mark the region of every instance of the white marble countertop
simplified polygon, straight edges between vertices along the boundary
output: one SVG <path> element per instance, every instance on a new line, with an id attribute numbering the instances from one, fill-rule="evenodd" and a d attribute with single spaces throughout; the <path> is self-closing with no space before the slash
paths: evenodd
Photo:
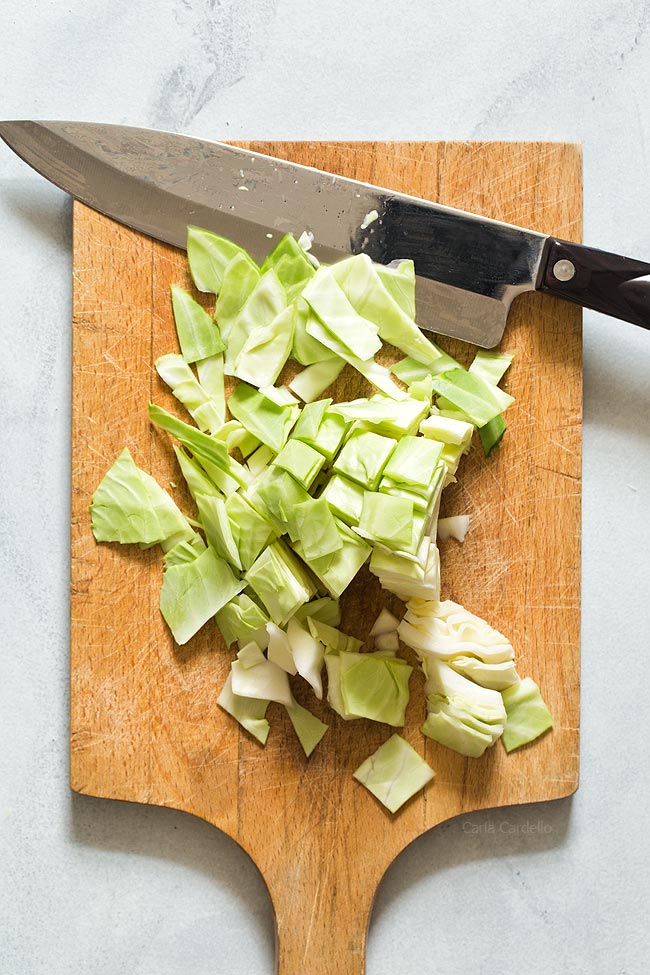
<path id="1" fill-rule="evenodd" d="M 22 7 L 1 0 L 0 116 L 21 118 L 74 118 L 156 126 L 214 138 L 443 139 L 542 139 L 580 141 L 584 146 L 585 238 L 591 244 L 648 260 L 650 253 L 650 6 L 647 0 L 551 0 L 535 6 L 510 0 L 438 2 L 252 0 L 72 1 L 64 5 L 38 0 Z M 0 322 L 4 337 L 0 547 L 2 618 L 0 793 L 0 970 L 7 975 L 141 975 L 270 973 L 273 969 L 273 921 L 263 881 L 237 846 L 210 827 L 181 813 L 77 797 L 67 787 L 68 552 L 71 208 L 69 200 L 0 147 Z M 480 814 L 451 822 L 417 841 L 392 867 L 380 889 L 369 932 L 368 975 L 431 972 L 515 975 L 525 967 L 551 974 L 643 975 L 648 969 L 648 803 L 650 799 L 646 730 L 650 719 L 650 333 L 592 314 L 584 314 L 585 383 L 581 789 L 572 800 Z"/>

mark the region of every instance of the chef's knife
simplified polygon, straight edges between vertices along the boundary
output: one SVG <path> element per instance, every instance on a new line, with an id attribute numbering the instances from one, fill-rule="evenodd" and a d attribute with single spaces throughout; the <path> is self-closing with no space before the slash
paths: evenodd
<path id="1" fill-rule="evenodd" d="M 418 279 L 418 323 L 424 328 L 489 348 L 500 342 L 513 298 L 526 291 L 545 291 L 587 307 L 650 329 L 650 264 L 604 252 L 360 182 L 219 143 L 154 130 L 112 125 L 56 121 L 10 121 L 0 123 L 0 137 L 38 172 L 82 202 L 120 222 L 170 244 L 185 247 L 187 225 L 198 225 L 233 239 L 259 261 L 285 232 L 313 234 L 313 254 L 326 263 L 350 253 L 365 253 L 379 263 L 413 258 Z"/>

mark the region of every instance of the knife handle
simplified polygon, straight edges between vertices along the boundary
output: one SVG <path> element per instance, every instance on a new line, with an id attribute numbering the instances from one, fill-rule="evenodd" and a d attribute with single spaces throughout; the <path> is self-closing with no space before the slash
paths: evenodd
<path id="1" fill-rule="evenodd" d="M 650 264 L 555 238 L 548 238 L 544 246 L 537 290 L 549 292 L 585 307 L 640 326 L 650 330 Z"/>

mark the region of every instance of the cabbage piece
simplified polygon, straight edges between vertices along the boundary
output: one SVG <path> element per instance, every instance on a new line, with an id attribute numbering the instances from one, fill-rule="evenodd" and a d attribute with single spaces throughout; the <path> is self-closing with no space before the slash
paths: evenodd
<path id="1" fill-rule="evenodd" d="M 349 478 L 368 490 L 376 491 L 384 468 L 397 444 L 396 439 L 384 437 L 378 434 L 361 430 L 352 432 L 348 438 L 333 465 L 332 470 Z"/>
<path id="2" fill-rule="evenodd" d="M 487 663 L 473 656 L 458 654 L 448 659 L 449 665 L 457 672 L 467 677 L 481 686 L 501 691 L 519 682 L 520 678 L 516 671 L 514 661 L 493 662 Z"/>
<path id="3" fill-rule="evenodd" d="M 278 534 L 282 534 L 288 531 L 293 541 L 297 539 L 295 516 L 296 506 L 311 500 L 310 495 L 293 477 L 285 471 L 271 467 L 247 493 L 247 500 L 263 514 L 274 526 Z"/>
<path id="4" fill-rule="evenodd" d="M 428 555 L 429 551 L 426 546 L 430 539 L 425 530 L 428 522 L 425 514 L 419 511 L 413 512 L 411 541 L 407 544 L 403 544 L 399 547 L 392 547 L 379 540 L 373 540 L 373 547 L 390 555 L 396 555 L 410 562 L 420 565 L 426 570 L 424 555 Z M 410 499 L 399 499 L 411 504 Z M 358 529 L 355 529 L 361 534 L 365 534 Z"/>
<path id="5" fill-rule="evenodd" d="M 269 386 L 275 382 L 290 355 L 293 341 L 293 309 L 289 307 L 278 313 L 269 324 L 259 326 L 250 333 L 237 357 L 234 367 L 234 375 L 240 379 L 260 387 Z"/>
<path id="6" fill-rule="evenodd" d="M 295 407 L 298 416 L 301 408 L 296 398 L 289 389 L 283 386 L 278 387 L 274 386 L 260 387 L 259 391 L 263 394 L 272 402 L 281 407 Z"/>
<path id="7" fill-rule="evenodd" d="M 438 396 L 436 403 L 432 408 L 431 413 L 447 418 L 470 424 L 475 428 L 476 425 L 466 413 L 454 406 L 454 404 L 447 400 L 442 396 Z"/>
<path id="8" fill-rule="evenodd" d="M 199 534 L 195 534 L 191 540 L 182 540 L 173 545 L 164 555 L 163 561 L 165 569 L 169 566 L 192 561 L 207 548 L 202 538 Z"/>
<path id="9" fill-rule="evenodd" d="M 322 700 L 323 692 L 321 673 L 324 661 L 324 645 L 304 628 L 295 616 L 287 624 L 287 636 L 297 671 L 312 687 L 317 698 Z"/>
<path id="10" fill-rule="evenodd" d="M 424 537 L 415 560 L 404 555 L 375 547 L 370 564 L 370 571 L 378 577 L 382 587 L 393 593 L 405 602 L 413 598 L 420 598 L 426 600 L 438 600 L 440 595 L 440 565 L 438 549 L 429 538 Z"/>
<path id="11" fill-rule="evenodd" d="M 229 457 L 225 444 L 185 423 L 154 404 L 149 404 L 149 416 L 152 422 L 175 437 L 184 446 L 191 451 L 202 466 L 204 461 L 231 477 L 243 486 L 247 483 L 246 478 L 241 475 L 241 466 Z"/>
<path id="12" fill-rule="evenodd" d="M 286 293 L 272 268 L 263 274 L 246 300 L 238 315 L 233 319 L 227 334 L 227 348 L 225 358 L 225 371 L 227 375 L 234 375 L 237 360 L 251 334 L 256 330 L 271 324 L 276 317 L 285 309 L 287 304 Z"/>
<path id="13" fill-rule="evenodd" d="M 237 476 L 237 480 L 228 473 L 204 457 L 197 455 L 194 458 L 208 476 L 209 480 L 213 482 L 221 494 L 228 497 L 235 492 L 237 492 L 242 485 L 247 483 L 247 479 L 250 475 L 248 469 L 244 468 L 230 455 L 226 454 L 227 459 L 228 471 L 233 471 Z"/>
<path id="14" fill-rule="evenodd" d="M 343 700 L 341 688 L 341 656 L 337 651 L 327 648 L 324 657 L 328 681 L 327 701 L 330 707 L 341 717 L 345 720 L 356 720 L 356 715 L 347 713 Z"/>
<path id="15" fill-rule="evenodd" d="M 332 351 L 307 332 L 307 325 L 311 319 L 316 317 L 308 303 L 302 298 L 298 298 L 293 302 L 294 314 L 294 327 L 292 357 L 303 366 L 308 366 L 319 363 L 332 358 Z"/>
<path id="16" fill-rule="evenodd" d="M 358 526 L 361 515 L 365 491 L 361 486 L 339 474 L 333 474 L 328 480 L 321 494 L 321 498 L 326 500 L 332 511 L 336 516 L 350 526 Z"/>
<path id="17" fill-rule="evenodd" d="M 187 237 L 187 252 L 190 271 L 197 290 L 219 294 L 225 270 L 230 261 L 238 255 L 242 254 L 248 257 L 243 249 L 228 239 L 215 234 L 198 227 L 189 226 Z"/>
<path id="18" fill-rule="evenodd" d="M 169 566 L 164 572 L 160 600 L 160 610 L 178 644 L 183 645 L 213 616 L 231 599 L 245 587 L 245 582 L 236 578 L 227 562 L 217 556 L 213 549 L 209 547 L 192 562 Z"/>
<path id="19" fill-rule="evenodd" d="M 321 620 L 312 617 L 308 617 L 307 621 L 311 635 L 325 645 L 336 651 L 347 651 L 356 652 L 363 646 L 362 641 L 347 634 Z"/>
<path id="20" fill-rule="evenodd" d="M 316 328 L 317 322 L 311 318 L 306 325 L 307 332 L 339 355 L 343 353 L 364 360 L 370 359 L 381 347 L 377 326 L 357 313 L 336 280 L 333 268 L 321 266 L 304 289 L 302 296 L 308 303 L 320 320 L 321 328 Z M 322 336 L 325 332 L 329 340 L 324 342 Z"/>
<path id="21" fill-rule="evenodd" d="M 414 795 L 434 778 L 435 772 L 401 736 L 394 734 L 358 767 L 353 774 L 355 779 L 367 788 L 391 813 L 395 813 Z"/>
<path id="22" fill-rule="evenodd" d="M 195 499 L 198 507 L 200 520 L 209 544 L 213 547 L 217 554 L 238 570 L 242 571 L 242 564 L 236 543 L 234 539 L 225 502 L 221 499 L 213 495 L 197 494 Z"/>
<path id="23" fill-rule="evenodd" d="M 414 261 L 404 259 L 392 262 L 388 265 L 375 264 L 374 266 L 381 282 L 392 298 L 410 319 L 415 319 L 415 276 Z"/>
<path id="24" fill-rule="evenodd" d="M 506 719 L 506 713 L 501 694 L 497 691 L 482 687 L 453 670 L 448 664 L 429 654 L 423 661 L 423 669 L 426 677 L 425 692 L 427 699 L 428 715 L 422 730 L 425 735 L 468 757 L 478 757 L 502 735 Z"/>
<path id="25" fill-rule="evenodd" d="M 306 756 L 308 758 L 327 732 L 329 726 L 321 721 L 311 712 L 299 704 L 294 700 L 292 704 L 286 708 L 289 717 Z"/>
<path id="26" fill-rule="evenodd" d="M 383 474 L 379 484 L 379 492 L 406 498 L 413 503 L 415 511 L 426 515 L 434 520 L 433 513 L 437 508 L 447 472 L 447 467 L 442 461 L 436 467 L 427 486 L 423 488 L 412 484 L 406 485 Z M 417 439 L 422 443 L 422 438 Z"/>
<path id="27" fill-rule="evenodd" d="M 410 501 L 413 505 L 414 511 L 421 513 L 425 513 L 428 506 L 428 501 L 426 495 L 419 489 L 408 488 L 383 475 L 380 481 L 378 490 L 383 494 L 404 498 Z M 443 464 L 443 470 L 447 471 Z"/>
<path id="28" fill-rule="evenodd" d="M 236 420 L 232 420 L 224 424 L 218 432 L 213 436 L 226 441 L 229 450 L 233 450 L 238 449 L 244 458 L 246 458 L 261 446 L 260 442 Z"/>
<path id="29" fill-rule="evenodd" d="M 420 654 L 433 655 L 442 660 L 448 660 L 457 654 L 470 655 L 488 663 L 497 663 L 514 660 L 514 650 L 507 638 L 484 620 L 468 611 L 461 605 L 450 600 L 441 602 L 425 599 L 411 599 L 407 604 L 405 616 L 399 626 L 400 639 Z"/>
<path id="30" fill-rule="evenodd" d="M 229 673 L 221 693 L 217 699 L 217 704 L 233 717 L 252 735 L 263 745 L 266 743 L 270 728 L 269 723 L 265 717 L 269 701 L 240 696 L 235 694 L 232 689 L 232 673 Z"/>
<path id="31" fill-rule="evenodd" d="M 366 427 L 372 427 L 374 432 L 396 437 L 400 437 L 417 432 L 419 424 L 428 412 L 430 404 L 410 397 L 396 401 L 380 394 L 375 394 L 370 398 L 332 404 L 331 412 L 340 414 L 350 421 L 357 420 L 362 421 Z"/>
<path id="32" fill-rule="evenodd" d="M 431 483 L 440 459 L 442 445 L 435 441 L 413 436 L 405 436 L 398 443 L 383 471 L 384 475 L 401 484 L 426 490 Z"/>
<path id="33" fill-rule="evenodd" d="M 439 358 L 438 350 L 423 334 L 414 321 L 403 309 L 384 285 L 371 259 L 364 253 L 338 262 L 330 268 L 332 276 L 337 282 L 353 308 L 363 317 L 377 326 L 380 338 L 426 364 Z M 315 309 L 322 319 L 322 314 Z"/>
<path id="34" fill-rule="evenodd" d="M 215 484 L 208 476 L 203 469 L 183 448 L 173 443 L 173 449 L 180 467 L 183 476 L 186 482 L 191 495 L 195 498 L 199 494 L 221 496 L 221 493 Z"/>
<path id="35" fill-rule="evenodd" d="M 321 424 L 329 407 L 332 403 L 332 398 L 325 398 L 305 405 L 302 409 L 293 433 L 293 437 L 307 443 L 311 443 L 316 438 Z"/>
<path id="36" fill-rule="evenodd" d="M 438 519 L 437 524 L 437 536 L 443 542 L 449 538 L 454 538 L 462 544 L 469 528 L 469 515 L 458 515 L 445 518 Z"/>
<path id="37" fill-rule="evenodd" d="M 310 403 L 317 399 L 338 377 L 345 365 L 345 361 L 337 356 L 332 357 L 330 351 L 326 349 L 328 358 L 309 365 L 294 377 L 289 384 L 289 388 L 306 403 Z"/>
<path id="38" fill-rule="evenodd" d="M 484 725 L 479 721 L 470 717 L 464 709 L 454 708 L 445 698 L 433 696 L 428 700 L 429 712 L 421 730 L 424 735 L 464 756 L 476 758 L 481 757 L 485 750 L 493 745 L 495 740 L 489 725 Z"/>
<path id="39" fill-rule="evenodd" d="M 216 324 L 210 316 L 194 298 L 178 286 L 171 285 L 171 297 L 176 330 L 183 358 L 188 364 L 221 353 L 226 347 Z"/>
<path id="40" fill-rule="evenodd" d="M 215 618 L 220 631 L 227 647 L 237 642 L 241 648 L 252 642 L 256 643 L 262 650 L 268 646 L 268 634 L 265 627 L 269 619 L 256 602 L 251 599 L 246 593 L 242 592 L 231 599 L 216 613 Z"/>
<path id="41" fill-rule="evenodd" d="M 326 458 L 312 447 L 297 439 L 291 438 L 282 449 L 275 459 L 274 466 L 282 469 L 292 475 L 304 488 L 309 489 L 323 466 Z"/>
<path id="42" fill-rule="evenodd" d="M 344 652 L 339 654 L 340 668 L 340 684 L 344 707 L 347 714 L 385 723 L 395 727 L 403 727 L 409 698 L 409 681 L 413 668 L 404 660 L 371 653 Z"/>
<path id="43" fill-rule="evenodd" d="M 387 547 L 378 545 L 374 547 L 369 570 L 380 577 L 385 576 L 389 577 L 393 575 L 400 578 L 423 581 L 425 575 L 430 551 L 432 544 L 430 538 L 424 538 L 416 554 L 390 551 Z"/>
<path id="44" fill-rule="evenodd" d="M 233 539 L 236 545 L 243 570 L 248 569 L 266 546 L 276 537 L 276 530 L 269 520 L 262 515 L 239 494 L 232 494 L 225 503 Z"/>
<path id="45" fill-rule="evenodd" d="M 372 357 L 365 359 L 353 354 L 334 332 L 330 331 L 317 315 L 315 315 L 307 321 L 306 327 L 307 332 L 321 344 L 330 350 L 330 356 L 334 355 L 339 357 L 359 372 L 373 385 L 387 396 L 396 400 L 404 399 L 407 395 L 391 379 L 390 370 L 379 363 Z"/>
<path id="46" fill-rule="evenodd" d="M 425 437 L 448 444 L 461 446 L 465 451 L 469 450 L 474 427 L 472 423 L 439 415 L 433 413 L 420 424 L 420 432 Z"/>
<path id="47" fill-rule="evenodd" d="M 507 427 L 502 415 L 500 413 L 486 424 L 479 428 L 478 432 L 484 451 L 486 457 L 489 457 L 493 449 L 500 444 Z"/>
<path id="48" fill-rule="evenodd" d="M 453 476 L 457 471 L 460 461 L 466 452 L 461 446 L 457 445 L 445 444 L 440 455 L 441 462 L 445 465 L 447 472 L 445 486 L 453 480 L 456 480 Z"/>
<path id="49" fill-rule="evenodd" d="M 292 234 L 286 234 L 267 256 L 262 265 L 262 273 L 272 267 L 290 296 L 300 293 L 309 279 L 314 276 L 314 268 L 301 245 Z"/>
<path id="50" fill-rule="evenodd" d="M 306 621 L 309 616 L 315 619 L 336 627 L 340 624 L 341 620 L 340 605 L 339 601 L 328 596 L 317 598 L 299 608 L 296 612 L 294 618 L 301 622 Z"/>
<path id="51" fill-rule="evenodd" d="M 299 405 L 280 405 L 263 392 L 241 381 L 228 399 L 228 407 L 232 415 L 241 422 L 244 427 L 260 441 L 276 453 L 280 451 L 286 442 L 300 412 Z"/>
<path id="52" fill-rule="evenodd" d="M 176 399 L 183 404 L 195 420 L 200 430 L 214 434 L 223 424 L 221 416 L 217 407 L 195 377 L 190 367 L 182 356 L 170 354 L 158 358 L 155 362 L 155 366 L 158 373 L 171 389 Z"/>
<path id="53" fill-rule="evenodd" d="M 513 358 L 512 354 L 491 353 L 480 349 L 468 371 L 478 375 L 489 383 L 497 384 L 509 366 Z M 507 426 L 501 413 L 479 428 L 479 435 L 486 457 L 490 456 L 491 451 L 500 444 Z"/>
<path id="54" fill-rule="evenodd" d="M 374 359 L 362 360 L 353 356 L 343 356 L 349 364 L 361 374 L 365 379 L 386 396 L 394 400 L 398 401 L 406 398 L 408 394 L 403 391 L 392 381 L 389 369 L 379 363 Z"/>
<path id="55" fill-rule="evenodd" d="M 387 651 L 393 654 L 396 654 L 399 648 L 399 639 L 396 631 L 381 633 L 375 637 L 375 645 L 378 651 Z"/>
<path id="56" fill-rule="evenodd" d="M 301 544 L 304 558 L 308 561 L 333 553 L 342 548 L 343 543 L 327 501 L 322 499 L 310 499 L 293 507 L 293 520 L 292 524 L 297 538 Z"/>
<path id="57" fill-rule="evenodd" d="M 270 621 L 266 623 L 266 628 L 268 636 L 268 649 L 267 658 L 289 674 L 294 676 L 297 672 L 297 667 L 292 654 L 292 649 L 286 633 L 274 623 Z"/>
<path id="58" fill-rule="evenodd" d="M 298 560 L 282 541 L 278 540 L 264 550 L 245 575 L 246 582 L 259 598 L 269 614 L 271 620 L 281 626 L 286 624 L 300 606 L 309 601 L 315 595 L 316 590 L 307 572 Z"/>
<path id="59" fill-rule="evenodd" d="M 409 393 L 410 397 L 424 402 L 430 411 L 433 397 L 433 376 L 428 376 L 420 381 L 413 382 L 409 388 Z"/>
<path id="60" fill-rule="evenodd" d="M 250 295 L 258 284 L 260 277 L 260 270 L 246 252 L 242 251 L 233 257 L 224 269 L 221 289 L 216 300 L 214 316 L 219 325 L 223 336 L 227 340 L 234 322 L 241 312 Z"/>
<path id="61" fill-rule="evenodd" d="M 268 467 L 269 463 L 275 455 L 273 451 L 267 446 L 262 443 L 247 459 L 247 465 L 252 474 L 256 477 L 260 476 L 264 470 Z"/>
<path id="62" fill-rule="evenodd" d="M 399 625 L 399 620 L 388 609 L 383 607 L 370 630 L 369 636 L 374 637 L 396 631 Z"/>
<path id="63" fill-rule="evenodd" d="M 339 415 L 326 410 L 320 418 L 315 433 L 311 432 L 314 425 L 312 417 L 307 417 L 307 422 L 303 424 L 303 417 L 311 407 L 320 405 L 316 403 L 306 405 L 293 433 L 294 438 L 311 445 L 323 455 L 327 461 L 331 461 L 340 448 L 351 424 Z"/>
<path id="64" fill-rule="evenodd" d="M 514 402 L 513 398 L 498 387 L 486 382 L 481 376 L 468 373 L 461 369 L 454 369 L 433 378 L 433 387 L 437 393 L 463 412 L 479 427 L 490 421 Z"/>
<path id="65" fill-rule="evenodd" d="M 225 424 L 226 409 L 224 379 L 224 358 L 222 354 L 218 354 L 197 361 L 196 366 L 199 382 L 212 401 L 222 424 Z"/>
<path id="66" fill-rule="evenodd" d="M 488 351 L 483 349 L 479 349 L 468 371 L 472 374 L 478 375 L 487 382 L 492 384 L 497 385 L 509 367 L 514 357 L 513 354 Z"/>
<path id="67" fill-rule="evenodd" d="M 287 297 L 287 301 L 292 303 L 300 297 L 307 282 L 308 278 L 302 277 L 302 267 L 298 265 L 296 261 L 287 255 L 283 255 L 279 261 L 274 265 L 274 269 L 285 290 Z M 303 254 L 304 261 L 302 266 L 309 267 L 312 277 L 314 273 L 314 266 L 301 247 L 300 249 Z"/>
<path id="68" fill-rule="evenodd" d="M 391 549 L 403 549 L 411 545 L 413 539 L 414 521 L 413 503 L 406 499 L 368 491 L 364 495 L 358 531 L 362 536 L 381 543 Z"/>
<path id="69" fill-rule="evenodd" d="M 412 396 L 412 385 L 421 382 L 433 376 L 438 375 L 451 369 L 462 368 L 460 364 L 436 345 L 432 343 L 440 355 L 434 360 L 425 364 L 412 357 L 408 356 L 391 366 L 392 373 L 408 386 Z"/>
<path id="70" fill-rule="evenodd" d="M 343 544 L 340 550 L 309 561 L 309 566 L 317 577 L 321 581 L 332 598 L 338 599 L 367 560 L 371 552 L 371 547 L 355 534 L 341 520 L 335 519 L 338 531 Z M 294 546 L 298 555 L 303 556 L 303 551 L 300 542 L 296 542 Z"/>
<path id="71" fill-rule="evenodd" d="M 147 546 L 173 538 L 175 542 L 193 539 L 194 532 L 187 520 L 170 497 L 151 476 L 137 467 L 129 451 L 125 447 L 93 493 L 90 509 L 92 529 L 96 541 L 130 543 L 136 543 Z"/>
<path id="72" fill-rule="evenodd" d="M 287 672 L 266 658 L 256 644 L 248 644 L 238 653 L 237 658 L 232 664 L 232 690 L 237 695 L 261 700 L 272 701 L 288 706 L 292 705 L 293 697 L 290 689 Z"/>
<path id="73" fill-rule="evenodd" d="M 506 751 L 510 752 L 534 740 L 553 727 L 553 718 L 542 697 L 538 685 L 530 678 L 526 678 L 503 691 L 502 695 L 507 717 L 506 724 L 502 739 Z"/>

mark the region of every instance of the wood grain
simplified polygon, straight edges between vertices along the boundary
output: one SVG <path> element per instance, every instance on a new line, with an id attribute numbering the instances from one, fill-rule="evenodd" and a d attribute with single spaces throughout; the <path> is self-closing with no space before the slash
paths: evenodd
<path id="1" fill-rule="evenodd" d="M 263 750 L 215 705 L 231 659 L 212 623 L 184 648 L 175 647 L 156 607 L 163 568 L 160 554 L 94 543 L 87 508 L 95 486 L 126 443 L 135 459 L 190 509 L 167 438 L 148 426 L 146 402 L 173 403 L 152 368 L 155 356 L 176 349 L 168 292 L 170 282 L 188 285 L 184 254 L 134 233 L 77 204 L 74 213 L 71 715 L 71 785 L 80 793 L 176 807 L 205 819 L 230 835 L 252 856 L 266 880 L 276 912 L 280 975 L 359 975 L 363 972 L 366 930 L 375 890 L 391 861 L 415 837 L 448 818 L 471 810 L 568 796 L 577 788 L 578 775 L 581 384 L 580 309 L 533 294 L 517 300 L 501 347 L 517 354 L 505 386 L 516 398 L 504 444 L 488 462 L 477 448 L 465 462 L 459 484 L 445 492 L 445 512 L 471 514 L 471 530 L 463 547 L 452 540 L 442 546 L 443 596 L 458 600 L 508 634 L 515 646 L 519 672 L 538 681 L 555 717 L 555 729 L 538 742 L 507 757 L 499 744 L 479 760 L 467 760 L 422 738 L 421 679 L 415 674 L 405 736 L 437 770 L 436 782 L 393 818 L 350 776 L 355 767 L 389 735 L 389 729 L 363 721 L 346 724 L 327 711 L 330 732 L 307 762 L 280 707 L 271 706 L 272 734 Z M 545 143 L 247 143 L 249 148 L 425 197 L 577 241 L 581 232 L 581 156 L 577 146 Z M 343 627 L 363 638 L 384 599 L 375 580 L 365 571 L 346 596 Z M 363 395 L 367 388 L 347 369 L 338 380 L 338 398 Z M 467 362 L 469 349 L 443 340 L 450 352 Z"/>

